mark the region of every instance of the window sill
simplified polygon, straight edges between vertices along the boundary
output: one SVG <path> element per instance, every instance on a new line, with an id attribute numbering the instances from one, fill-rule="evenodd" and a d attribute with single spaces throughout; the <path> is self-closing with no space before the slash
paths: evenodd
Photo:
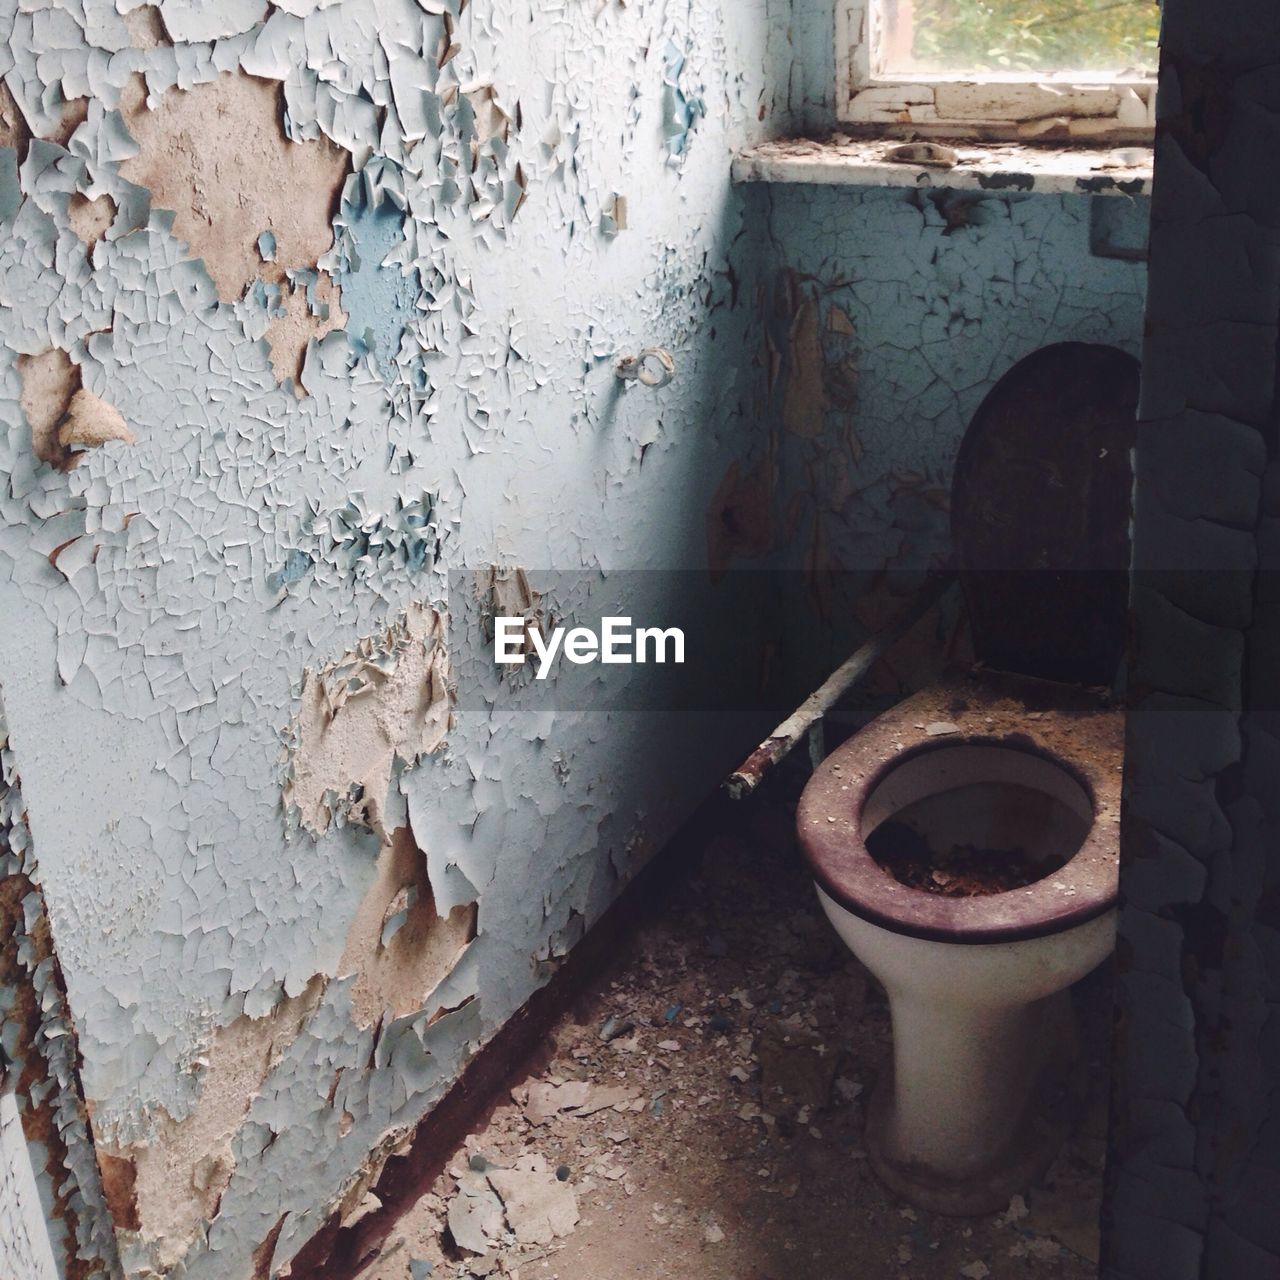
<path id="1" fill-rule="evenodd" d="M 735 183 L 773 183 L 883 188 L 939 188 L 997 193 L 1021 193 L 1147 196 L 1151 190 L 1152 153 L 1149 147 L 1129 146 L 1112 148 L 1038 147 L 1014 143 L 985 143 L 907 144 L 915 147 L 940 146 L 954 155 L 954 163 L 926 163 L 916 159 L 890 159 L 890 154 L 903 148 L 901 141 L 852 139 L 838 133 L 828 140 L 792 139 L 763 143 L 744 150 L 733 160 L 732 175 Z"/>

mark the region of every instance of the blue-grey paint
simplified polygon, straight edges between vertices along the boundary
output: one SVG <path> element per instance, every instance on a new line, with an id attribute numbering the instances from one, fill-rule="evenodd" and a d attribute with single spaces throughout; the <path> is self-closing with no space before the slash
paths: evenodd
<path id="1" fill-rule="evenodd" d="M 938 548 L 937 528 L 903 534 L 892 473 L 907 467 L 942 485 L 966 416 L 1004 364 L 1039 342 L 1072 335 L 1136 344 L 1138 268 L 1089 260 L 1083 202 L 993 197 L 949 235 L 941 208 L 890 194 L 734 191 L 728 164 L 738 146 L 822 113 L 824 15 L 794 14 L 786 0 L 497 1 L 462 9 L 456 0 L 293 0 L 273 6 L 163 0 L 165 40 L 103 0 L 30 11 L 0 0 L 0 72 L 33 135 L 15 192 L 12 149 L 0 152 L 0 297 L 24 299 L 0 332 L 0 677 L 47 916 L 58 950 L 97 1152 L 137 1166 L 139 1230 L 115 1222 L 125 1272 L 226 1280 L 265 1248 L 278 1271 L 333 1209 L 354 1210 L 386 1157 L 750 741 L 754 718 L 554 707 L 542 687 L 503 680 L 480 660 L 483 630 L 452 627 L 448 669 L 461 675 L 454 721 L 435 736 L 405 730 L 377 780 L 378 822 L 362 806 L 360 767 L 327 738 L 363 714 L 345 710 L 319 731 L 304 716 L 308 689 L 377 701 L 407 661 L 443 658 L 411 625 L 482 614 L 447 575 L 462 568 L 582 569 L 606 596 L 610 569 L 705 566 L 709 515 L 730 465 L 769 459 L 774 506 L 799 505 L 799 525 L 773 539 L 784 560 L 826 525 L 832 552 L 861 566 Z M 283 85 L 282 107 L 255 124 L 311 147 L 327 137 L 350 157 L 331 246 L 307 263 L 289 258 L 289 208 L 245 233 L 246 291 L 213 280 L 158 199 L 122 174 L 142 149 L 129 133 L 129 76 L 144 73 L 154 110 L 249 75 Z M 388 862 L 379 834 L 410 825 L 440 913 L 478 904 L 477 936 L 409 1002 L 368 986 L 376 957 L 356 936 Z M 54 350 L 70 382 L 121 414 L 135 442 L 111 441 L 66 471 L 37 456 L 22 396 L 31 358 Z M 794 305 L 812 294 L 820 317 L 819 380 L 857 378 L 856 403 L 793 437 L 780 398 L 798 370 Z M 337 279 L 346 325 L 316 334 L 305 354 L 302 396 L 276 379 L 266 342 L 295 282 L 319 316 L 318 273 Z M 673 352 L 678 376 L 662 393 L 618 384 L 614 361 L 652 344 Z M 307 825 L 287 802 L 313 765 L 339 760 L 321 808 L 344 820 Z M 91 249 L 76 233 L 72 197 L 107 195 L 117 213 Z M 82 1133 L 77 1149 L 88 1240 L 105 1217 Z M 248 1043 L 262 1068 L 237 1076 L 232 1046 Z M 780 356 L 781 381 L 769 392 L 766 333 Z M 65 137 L 67 102 L 84 98 L 85 120 Z M 833 300 L 853 323 L 852 336 L 829 329 Z M 627 198 L 627 230 L 612 222 L 616 195 Z"/>

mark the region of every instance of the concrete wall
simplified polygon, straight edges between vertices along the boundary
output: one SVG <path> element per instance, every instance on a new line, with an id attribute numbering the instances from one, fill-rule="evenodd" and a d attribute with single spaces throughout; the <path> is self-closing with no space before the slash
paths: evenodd
<path id="1" fill-rule="evenodd" d="M 1142 399 L 1136 461 L 1133 705 L 1128 721 L 1120 962 L 1120 1029 L 1109 1232 L 1102 1270 L 1116 1280 L 1260 1280 L 1280 1274 L 1280 1111 L 1275 1100 L 1280 1071 L 1280 791 L 1280 593 L 1277 589 L 1280 505 L 1278 366 L 1280 331 L 1280 194 L 1270 161 L 1280 140 L 1280 18 L 1273 5 L 1238 0 L 1208 9 L 1189 0 L 1166 0 Z"/>

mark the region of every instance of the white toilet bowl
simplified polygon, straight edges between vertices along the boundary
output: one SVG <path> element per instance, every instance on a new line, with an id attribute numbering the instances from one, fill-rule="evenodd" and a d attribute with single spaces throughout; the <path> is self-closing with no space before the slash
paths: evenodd
<path id="1" fill-rule="evenodd" d="M 986 673 L 926 690 L 894 708 L 828 757 L 805 789 L 797 817 L 800 840 L 817 882 L 821 904 L 843 940 L 886 990 L 892 1017 L 894 1065 L 873 1091 L 868 1120 L 868 1156 L 881 1179 L 906 1199 L 939 1213 L 976 1214 L 1000 1209 L 1044 1173 L 1066 1132 L 1065 1078 L 1075 1053 L 1068 988 L 1109 956 L 1115 940 L 1122 715 L 1085 691 L 1041 681 Z M 873 834 L 892 820 L 892 830 L 937 848 L 1019 849 L 1048 873 L 1024 887 L 967 897 L 946 896 L 902 883 L 881 864 L 887 850 Z"/>

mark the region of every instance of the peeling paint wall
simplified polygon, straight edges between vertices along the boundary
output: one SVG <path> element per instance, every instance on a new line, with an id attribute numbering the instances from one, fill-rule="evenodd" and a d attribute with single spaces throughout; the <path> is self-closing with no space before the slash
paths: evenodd
<path id="1" fill-rule="evenodd" d="M 474 602 L 450 598 L 449 570 L 580 568 L 704 566 L 708 516 L 726 466 L 756 447 L 750 400 L 757 230 L 728 181 L 732 151 L 774 126 L 789 4 L 700 0 L 288 0 L 0 3 L 0 420 L 0 665 L 33 874 L 19 866 L 26 932 L 55 943 L 71 1026 L 52 1104 L 71 1108 L 47 1174 L 56 1248 L 80 1254 L 75 1274 L 233 1278 L 277 1274 L 331 1211 L 357 1212 L 372 1178 L 478 1046 L 516 1009 L 751 737 L 739 722 L 562 708 L 505 682 L 481 659 L 484 629 L 444 625 Z M 675 354 L 677 380 L 660 393 L 616 381 L 613 361 L 653 344 Z M 12 1003 L 48 988 L 40 965 L 15 970 Z"/>
<path id="2" fill-rule="evenodd" d="M 741 716 L 558 705 L 546 688 L 503 679 L 485 656 L 494 597 L 537 614 L 541 569 L 576 570 L 606 595 L 612 569 L 722 569 L 786 556 L 813 584 L 860 572 L 823 605 L 838 627 L 804 635 L 790 672 L 801 693 L 844 652 L 870 573 L 921 566 L 945 551 L 945 490 L 960 434 L 986 388 L 1022 353 L 1066 337 L 1137 347 L 1141 267 L 1091 257 L 1085 199 L 730 188 L 730 158 L 738 145 L 823 117 L 832 14 L 775 0 L 493 0 L 323 0 L 0 3 L 0 296 L 9 304 L 0 323 L 0 670 L 21 784 L 23 938 L 42 938 L 46 970 L 15 957 L 10 1004 L 32 1011 L 56 967 L 64 1045 L 52 1058 L 62 1137 L 50 1160 L 50 1218 L 81 1274 L 228 1278 L 278 1275 L 329 1214 L 358 1215 L 376 1175 L 475 1052 L 545 978 L 680 820 L 767 726 Z M 676 380 L 661 392 L 617 381 L 614 361 L 651 345 L 674 353 Z"/>
<path id="3" fill-rule="evenodd" d="M 4 1127 L 5 1195 L 0 1204 L 0 1231 L 17 1258 L 6 1258 L 6 1274 L 21 1275 L 49 1265 L 68 1280 L 111 1274 L 116 1270 L 117 1254 L 108 1205 L 110 1188 L 96 1166 L 87 1109 L 81 1083 L 78 1044 L 62 971 L 55 953 L 21 782 L 16 766 L 4 704 L 0 700 L 0 1091 L 4 1092 L 0 1120 Z"/>
<path id="4" fill-rule="evenodd" d="M 773 275 L 759 297 L 757 415 L 770 423 L 770 439 L 740 464 L 743 474 L 765 474 L 776 493 L 773 539 L 786 563 L 789 625 L 782 662 L 799 695 L 813 688 L 950 552 L 949 493 L 955 458 L 968 423 L 988 391 L 1015 362 L 1046 344 L 1065 341 L 1104 343 L 1139 355 L 1146 279 L 1144 262 L 1094 253 L 1095 246 L 1143 244 L 1150 203 L 1146 197 L 1105 201 L 1070 195 L 764 185 L 750 189 L 750 217 L 758 219 Z M 790 60 L 780 86 L 779 114 L 793 133 L 825 134 L 836 128 L 835 0 L 794 5 L 786 33 Z M 730 529 L 744 523 L 742 484 L 727 479 Z M 917 671 L 936 670 L 939 646 L 956 643 L 955 633 L 931 637 Z M 900 695 L 898 681 L 871 698 Z"/>
<path id="5" fill-rule="evenodd" d="M 773 469 L 780 496 L 781 539 L 803 586 L 790 603 L 813 620 L 790 631 L 804 642 L 787 648 L 788 662 L 806 692 L 828 673 L 883 615 L 887 596 L 914 588 L 925 570 L 941 566 L 950 557 L 949 505 L 952 470 L 965 430 L 986 394 L 1015 363 L 1044 345 L 1066 341 L 1108 344 L 1137 355 L 1141 344 L 1145 265 L 1093 253 L 1097 197 L 781 186 L 752 191 L 778 270 L 759 300 L 759 362 L 766 371 L 759 412 L 774 425 L 759 462 Z M 1141 238 L 1149 202 L 1117 200 L 1108 222 L 1115 234 Z"/>
<path id="6" fill-rule="evenodd" d="M 58 1272 L 34 1169 L 14 1091 L 7 1089 L 0 1092 L 0 1274 L 34 1280 L 57 1280 Z"/>

